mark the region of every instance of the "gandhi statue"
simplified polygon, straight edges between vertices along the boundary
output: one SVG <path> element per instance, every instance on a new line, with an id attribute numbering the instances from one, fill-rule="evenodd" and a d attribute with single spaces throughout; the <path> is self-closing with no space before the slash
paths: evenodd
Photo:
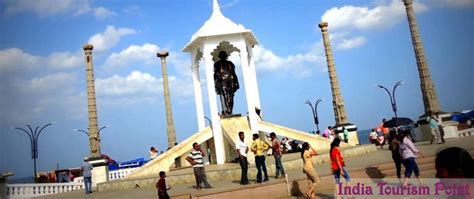
<path id="1" fill-rule="evenodd" d="M 218 96 L 220 95 L 222 110 L 222 115 L 232 115 L 234 100 L 233 102 L 234 94 L 239 88 L 238 79 L 235 72 L 235 66 L 232 62 L 227 60 L 228 54 L 224 51 L 219 51 L 218 57 L 221 59 L 214 64 L 214 74 L 215 90 Z"/>

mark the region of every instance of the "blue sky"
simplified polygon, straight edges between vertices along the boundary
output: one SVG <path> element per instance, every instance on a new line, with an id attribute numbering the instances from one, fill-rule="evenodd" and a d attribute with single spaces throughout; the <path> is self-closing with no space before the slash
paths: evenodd
<path id="1" fill-rule="evenodd" d="M 2 95 L 0 102 L 0 172 L 13 171 L 20 177 L 32 174 L 32 162 L 27 135 L 10 128 L 27 124 L 38 126 L 54 121 L 58 122 L 44 130 L 39 140 L 38 171 L 55 169 L 58 162 L 61 168 L 77 166 L 89 152 L 87 136 L 72 129 L 87 129 L 87 113 L 84 57 L 82 46 L 88 42 L 94 44 L 94 58 L 99 125 L 111 125 L 102 132 L 102 152 L 119 161 L 148 156 L 149 147 L 154 146 L 163 151 L 166 147 L 166 122 L 162 89 L 161 68 L 156 52 L 164 49 L 171 52 L 167 60 L 174 119 L 178 141 L 185 139 L 197 130 L 189 55 L 180 51 L 210 16 L 212 9 L 212 0 L 104 1 L 72 0 L 68 1 L 42 0 L 1 0 L 0 5 L 0 91 Z M 373 84 L 381 84 L 391 88 L 396 81 L 403 80 L 404 84 L 397 89 L 398 115 L 416 119 L 423 111 L 418 74 L 404 7 L 399 0 L 345 1 L 220 0 L 221 10 L 225 16 L 253 31 L 261 45 L 254 47 L 258 82 L 264 120 L 304 131 L 314 130 L 310 109 L 304 102 L 308 100 L 325 99 L 319 104 L 320 128 L 334 124 L 329 81 L 320 32 L 316 25 L 323 19 L 328 21 L 337 72 L 349 120 L 361 129 L 371 128 L 379 123 L 381 119 L 392 117 L 388 96 L 383 90 L 376 88 Z M 474 108 L 473 54 L 474 42 L 474 2 L 469 0 L 415 0 L 415 10 L 429 66 L 443 112 L 460 111 Z M 246 114 L 244 87 L 236 93 L 235 112 Z M 208 114 L 206 87 L 203 85 L 205 114 Z M 241 74 L 237 55 L 232 55 L 231 60 L 237 61 L 237 72 Z"/>

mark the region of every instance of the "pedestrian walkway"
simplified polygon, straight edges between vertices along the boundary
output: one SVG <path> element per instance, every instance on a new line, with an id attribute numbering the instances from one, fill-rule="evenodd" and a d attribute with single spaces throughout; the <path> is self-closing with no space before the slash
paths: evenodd
<path id="1" fill-rule="evenodd" d="M 260 187 L 266 187 L 263 190 L 273 191 L 278 185 L 284 185 L 285 180 L 283 178 L 277 179 L 272 178 L 275 174 L 269 173 L 270 177 L 270 181 L 265 183 L 259 184 L 255 184 L 255 176 L 248 176 L 252 184 L 241 186 L 238 181 L 226 180 L 209 182 L 215 187 L 211 189 L 194 190 L 194 183 L 182 184 L 173 186 L 169 193 L 173 198 L 183 198 L 198 197 L 205 198 L 205 196 L 222 195 L 226 193 L 235 193 L 234 197 L 238 196 L 236 191 L 249 192 L 254 192 L 261 191 Z M 378 149 L 377 152 L 370 153 L 362 156 L 351 157 L 345 158 L 348 170 L 353 178 L 368 178 L 366 170 L 367 168 L 380 165 L 389 166 L 387 163 L 392 163 L 391 152 L 385 149 Z M 152 188 L 138 188 L 134 189 L 113 191 L 95 192 L 92 194 L 85 195 L 83 191 L 77 191 L 43 197 L 39 198 L 125 198 L 157 198 L 156 189 Z M 440 150 L 444 148 L 456 146 L 469 150 L 474 150 L 474 137 L 470 136 L 461 138 L 447 140 L 446 144 L 439 145 L 437 144 L 430 145 L 429 142 L 423 142 L 417 143 L 417 146 L 425 156 L 434 156 Z M 317 190 L 318 197 L 332 197 L 333 178 L 328 163 L 314 165 L 321 178 L 321 183 Z M 298 198 L 298 190 L 292 190 L 298 187 L 303 190 L 307 185 L 305 181 L 306 177 L 302 172 L 302 169 L 295 169 L 287 172 L 290 184 L 291 192 L 293 196 L 288 196 L 288 198 Z M 292 154 L 289 158 L 297 157 L 300 154 Z M 270 193 L 263 191 L 262 195 L 268 196 Z M 183 169 L 178 172 L 185 172 Z M 234 166 L 239 167 L 236 163 Z M 212 165 L 215 166 L 223 166 L 221 165 Z M 273 158 L 267 158 L 270 160 Z"/>

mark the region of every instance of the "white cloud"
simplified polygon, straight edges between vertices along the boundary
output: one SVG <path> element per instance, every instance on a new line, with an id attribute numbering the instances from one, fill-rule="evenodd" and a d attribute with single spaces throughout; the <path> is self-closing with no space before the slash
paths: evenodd
<path id="1" fill-rule="evenodd" d="M 276 71 L 280 72 L 284 71 L 296 76 L 297 77 L 306 77 L 310 75 L 312 70 L 317 66 L 321 66 L 320 69 L 324 70 L 323 64 L 325 60 L 323 53 L 321 41 L 313 45 L 309 51 L 303 54 L 289 55 L 285 57 L 281 57 L 276 55 L 271 51 L 261 46 L 257 46 L 253 49 L 256 65 L 257 71 Z"/>
<path id="2" fill-rule="evenodd" d="M 392 0 L 390 4 L 386 5 L 385 4 L 379 5 L 373 8 L 348 5 L 338 8 L 339 7 L 334 7 L 324 13 L 320 20 L 328 22 L 330 30 L 349 29 L 356 29 L 363 30 L 378 29 L 392 26 L 397 23 L 403 20 L 406 20 L 405 8 L 401 0 Z M 417 13 L 421 13 L 429 9 L 427 6 L 415 0 L 414 4 L 414 8 Z"/>
<path id="3" fill-rule="evenodd" d="M 12 76 L 1 74 L 2 84 L 0 88 L 2 95 L 2 107 L 0 110 L 0 115 L 9 117 L 2 117 L 2 122 L 10 125 L 19 121 L 30 121 L 47 116 L 48 120 L 57 120 L 61 118 L 66 118 L 83 116 L 85 112 L 84 110 L 86 100 L 85 96 L 80 95 L 76 85 L 79 83 L 76 73 L 70 72 L 59 72 L 41 76 L 36 74 L 36 77 L 30 78 L 25 73 L 18 73 Z"/>
<path id="4" fill-rule="evenodd" d="M 115 13 L 114 12 L 107 9 L 103 7 L 97 7 L 99 8 L 95 8 L 93 12 L 96 18 L 102 20 L 113 16 L 117 14 Z"/>
<path id="5" fill-rule="evenodd" d="M 49 55 L 45 60 L 47 65 L 48 66 L 59 69 L 63 69 L 72 68 L 79 66 L 84 63 L 83 59 L 85 59 L 80 51 L 78 51 L 74 53 L 68 52 L 55 52 Z"/>
<path id="6" fill-rule="evenodd" d="M 139 71 L 133 71 L 128 76 L 124 77 L 117 75 L 108 78 L 102 79 L 98 78 L 96 82 L 97 86 L 97 92 L 103 95 L 128 95 L 133 96 L 139 94 L 145 94 L 156 95 L 162 90 L 161 81 L 148 73 L 143 73 Z"/>
<path id="7" fill-rule="evenodd" d="M 6 6 L 5 13 L 10 15 L 26 12 L 32 12 L 41 17 L 46 17 L 58 15 L 65 15 L 69 14 L 76 15 L 81 15 L 89 13 L 93 14 L 97 19 L 103 19 L 115 15 L 115 13 L 105 8 L 101 7 L 96 8 L 91 6 L 90 0 L 6 0 Z"/>
<path id="8" fill-rule="evenodd" d="M 20 71 L 24 71 L 25 69 L 34 68 L 39 63 L 42 58 L 38 56 L 34 56 L 24 52 L 20 49 L 16 48 L 10 48 L 8 49 L 0 50 L 0 74 L 4 74 L 7 72 L 12 72 L 16 70 Z"/>
<path id="9" fill-rule="evenodd" d="M 335 47 L 335 49 L 349 49 L 356 48 L 365 44 L 366 40 L 366 38 L 362 36 L 359 36 L 351 37 L 351 34 L 349 32 L 345 32 L 341 33 L 338 32 L 330 34 L 330 37 L 331 45 Z"/>
<path id="10" fill-rule="evenodd" d="M 141 46 L 136 45 L 132 45 L 122 51 L 118 53 L 113 53 L 105 60 L 104 67 L 109 70 L 117 68 L 128 67 L 139 64 L 140 65 L 151 65 L 159 63 L 159 59 L 157 58 L 156 53 L 161 49 L 156 45 L 147 43 Z"/>
<path id="11" fill-rule="evenodd" d="M 96 34 L 89 39 L 88 43 L 93 45 L 94 46 L 94 50 L 101 51 L 107 50 L 117 45 L 121 38 L 122 37 L 128 35 L 134 34 L 137 32 L 133 29 L 127 28 L 119 28 L 117 29 L 113 26 L 109 25 L 103 33 L 100 33 Z"/>
<path id="12" fill-rule="evenodd" d="M 24 90 L 27 90 L 39 92 L 49 92 L 49 91 L 59 93 L 69 92 L 64 89 L 69 89 L 72 87 L 71 82 L 75 82 L 77 78 L 75 73 L 67 73 L 61 72 L 59 73 L 55 73 L 51 74 L 41 77 L 33 78 L 28 84 L 24 84 Z"/>
<path id="13" fill-rule="evenodd" d="M 104 79 L 98 78 L 96 82 L 97 97 L 111 105 L 120 105 L 140 103 L 144 102 L 149 103 L 155 103 L 163 98 L 163 79 L 155 77 L 151 74 L 139 71 L 132 71 L 129 75 L 125 76 L 115 75 Z M 193 97 L 193 86 L 190 78 L 178 78 L 172 75 L 168 77 L 171 96 L 178 98 L 175 100 L 186 101 L 181 99 L 188 99 Z"/>
<path id="14" fill-rule="evenodd" d="M 37 56 L 24 52 L 20 49 L 16 48 L 10 48 L 8 49 L 0 50 L 0 72 L 4 73 L 9 72 L 15 72 L 30 71 L 35 68 L 39 69 L 43 69 L 47 68 L 52 69 L 65 69 L 72 68 L 76 67 L 80 65 L 82 61 L 82 56 L 79 50 L 75 53 L 67 52 L 56 52 L 52 53 L 46 57 Z"/>

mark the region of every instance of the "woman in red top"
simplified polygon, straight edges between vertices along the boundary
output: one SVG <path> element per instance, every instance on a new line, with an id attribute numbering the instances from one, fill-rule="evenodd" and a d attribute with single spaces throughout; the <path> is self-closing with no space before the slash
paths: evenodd
<path id="1" fill-rule="evenodd" d="M 350 181 L 350 177 L 348 173 L 344 168 L 345 164 L 340 151 L 339 146 L 339 145 L 341 141 L 339 138 L 335 138 L 331 144 L 330 152 L 331 166 L 333 173 L 335 177 L 336 184 L 340 184 L 340 177 L 341 175 L 346 179 L 346 183 Z"/>

